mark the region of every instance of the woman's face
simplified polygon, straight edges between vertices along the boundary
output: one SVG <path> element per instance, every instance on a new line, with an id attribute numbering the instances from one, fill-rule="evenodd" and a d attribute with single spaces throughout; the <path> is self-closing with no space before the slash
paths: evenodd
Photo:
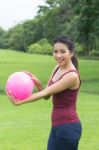
<path id="1" fill-rule="evenodd" d="M 57 43 L 55 43 L 54 46 L 53 55 L 59 66 L 67 66 L 70 61 L 71 61 L 71 57 L 73 56 L 73 53 L 71 53 L 67 46 L 63 43 L 59 42 Z"/>

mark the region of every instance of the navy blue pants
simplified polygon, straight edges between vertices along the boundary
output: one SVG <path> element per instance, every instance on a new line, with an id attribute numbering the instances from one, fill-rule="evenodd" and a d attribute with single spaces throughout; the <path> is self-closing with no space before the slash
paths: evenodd
<path id="1" fill-rule="evenodd" d="M 53 127 L 52 127 L 49 138 L 48 143 L 47 150 L 78 150 L 78 146 L 81 135 L 82 129 L 81 123 L 79 122 L 77 123 L 72 123 L 68 124 L 60 125 Z"/>

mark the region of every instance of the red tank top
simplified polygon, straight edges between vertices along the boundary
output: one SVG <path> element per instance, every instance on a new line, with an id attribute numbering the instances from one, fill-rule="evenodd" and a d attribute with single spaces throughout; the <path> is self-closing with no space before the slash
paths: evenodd
<path id="1" fill-rule="evenodd" d="M 77 93 L 78 95 L 79 88 L 78 88 L 74 90 L 67 89 L 59 93 L 55 94 L 54 93 L 52 98 L 53 106 L 51 119 L 52 121 L 52 126 L 60 125 L 63 124 L 68 123 L 72 123 L 79 122 L 80 120 L 77 114 L 76 109 Z M 79 80 L 80 78 L 78 71 L 74 70 L 71 70 L 67 72 L 62 75 L 59 79 L 59 80 L 66 74 L 70 72 L 76 72 L 78 74 Z M 56 82 L 51 81 L 53 80 L 51 79 L 49 83 L 49 86 L 55 83 Z M 58 67 L 53 74 L 52 78 L 53 78 L 53 77 L 58 69 Z"/>

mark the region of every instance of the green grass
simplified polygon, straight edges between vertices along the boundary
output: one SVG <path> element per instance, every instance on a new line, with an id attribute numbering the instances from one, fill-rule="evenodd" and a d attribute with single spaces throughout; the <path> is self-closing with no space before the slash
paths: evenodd
<path id="1" fill-rule="evenodd" d="M 79 150 L 99 150 L 99 122 L 98 115 L 99 117 L 99 96 L 97 95 L 93 95 L 84 93 L 80 93 L 78 103 L 78 112 L 82 122 L 83 128 L 82 137 L 80 143 Z"/>
<path id="2" fill-rule="evenodd" d="M 44 100 L 43 99 L 37 102 L 27 104 L 19 106 L 13 106 L 5 96 L 1 96 L 0 99 L 0 149 L 3 150 L 29 150 L 33 149 L 34 150 L 46 150 L 47 141 L 50 129 L 50 124 L 51 104 L 51 100 L 46 101 Z M 99 132 L 99 118 L 98 120 L 99 113 L 98 109 L 99 105 L 99 97 L 96 95 L 92 95 L 84 93 L 79 94 L 78 105 L 78 112 L 82 122 L 83 126 L 83 132 L 79 147 L 79 150 L 89 150 L 87 149 L 94 150 L 98 150 L 99 146 L 99 140 L 98 142 Z"/>
<path id="3" fill-rule="evenodd" d="M 0 50 L 0 71 L 1 69 L 0 76 L 0 80 L 1 78 L 0 83 L 1 87 L 0 88 L 1 93 L 3 92 L 4 94 L 4 90 L 7 79 L 11 74 L 17 71 L 26 70 L 31 72 L 37 75 L 37 77 L 41 79 L 44 85 L 45 85 L 50 76 L 52 69 L 55 63 L 52 57 L 50 56 L 33 55 L 28 54 L 24 53 L 21 53 L 13 51 L 6 51 Z"/>
<path id="4" fill-rule="evenodd" d="M 4 93 L 4 90 L 7 78 L 14 72 L 22 70 L 26 70 L 31 72 L 35 74 L 40 78 L 44 85 L 45 86 L 50 76 L 52 70 L 55 65 L 55 62 L 52 56 L 48 56 L 34 55 L 23 53 L 16 52 L 14 51 L 0 50 L 0 71 L 1 69 L 0 76 L 0 92 L 3 93 Z M 98 91 L 99 83 L 99 61 L 97 60 L 81 60 L 83 59 L 79 60 L 81 76 L 82 82 L 81 91 L 84 92 L 96 94 L 99 94 L 99 89 Z"/>
<path id="5" fill-rule="evenodd" d="M 81 91 L 89 93 L 98 94 L 99 94 L 99 61 L 97 60 L 80 60 L 80 69 L 82 82 Z"/>
<path id="6" fill-rule="evenodd" d="M 0 118 L 0 149 L 3 150 L 32 150 L 30 149 L 36 150 L 41 149 L 41 150 L 45 149 L 46 150 L 46 145 L 48 136 L 50 120 L 49 116 L 50 112 L 50 107 L 48 107 L 49 103 L 48 105 L 49 102 L 44 102 L 43 100 L 39 102 L 34 103 L 25 105 L 18 107 L 13 106 L 7 99 L 4 95 L 0 99 L 1 104 L 0 111 L 1 109 Z"/>
<path id="7" fill-rule="evenodd" d="M 51 110 L 52 106 L 51 99 L 47 101 L 41 100 L 36 102 L 23 105 L 17 107 L 12 105 L 9 101 L 5 95 L 4 89 L 5 87 L 6 81 L 10 74 L 14 72 L 22 70 L 26 70 L 31 72 L 37 75 L 41 80 L 44 85 L 45 86 L 50 76 L 52 70 L 55 64 L 55 62 L 51 56 L 32 55 L 23 53 L 16 52 L 14 51 L 0 50 L 0 95 L 1 93 L 0 100 L 0 150 L 46 150 L 46 147 L 49 133 L 50 129 L 50 118 Z M 85 60 L 81 59 L 79 60 L 80 64 L 80 69 L 82 81 L 82 84 L 78 100 L 78 112 L 82 122 L 83 126 L 83 132 L 79 147 L 79 150 L 99 150 L 99 143 L 98 139 L 99 135 L 99 118 L 98 120 L 99 112 L 99 88 L 98 90 L 99 84 L 99 62 L 95 60 Z"/>

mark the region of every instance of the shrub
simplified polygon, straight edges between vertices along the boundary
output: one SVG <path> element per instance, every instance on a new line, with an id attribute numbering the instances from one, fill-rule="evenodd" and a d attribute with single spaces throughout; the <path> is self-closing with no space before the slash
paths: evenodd
<path id="1" fill-rule="evenodd" d="M 32 43 L 29 47 L 27 52 L 33 54 L 33 53 L 40 54 L 42 50 L 41 51 L 41 46 L 37 43 L 33 44 Z"/>
<path id="2" fill-rule="evenodd" d="M 78 43 L 76 43 L 75 46 L 76 51 L 77 55 L 82 56 L 83 54 L 83 50 L 82 46 Z"/>
<path id="3" fill-rule="evenodd" d="M 36 43 L 30 45 L 27 51 L 29 53 L 42 54 L 47 55 L 51 55 L 52 53 L 52 48 L 51 44 L 46 40 L 48 39 L 42 39 Z"/>
<path id="4" fill-rule="evenodd" d="M 91 52 L 90 50 L 89 56 L 92 56 L 99 57 L 99 51 L 93 50 Z"/>

